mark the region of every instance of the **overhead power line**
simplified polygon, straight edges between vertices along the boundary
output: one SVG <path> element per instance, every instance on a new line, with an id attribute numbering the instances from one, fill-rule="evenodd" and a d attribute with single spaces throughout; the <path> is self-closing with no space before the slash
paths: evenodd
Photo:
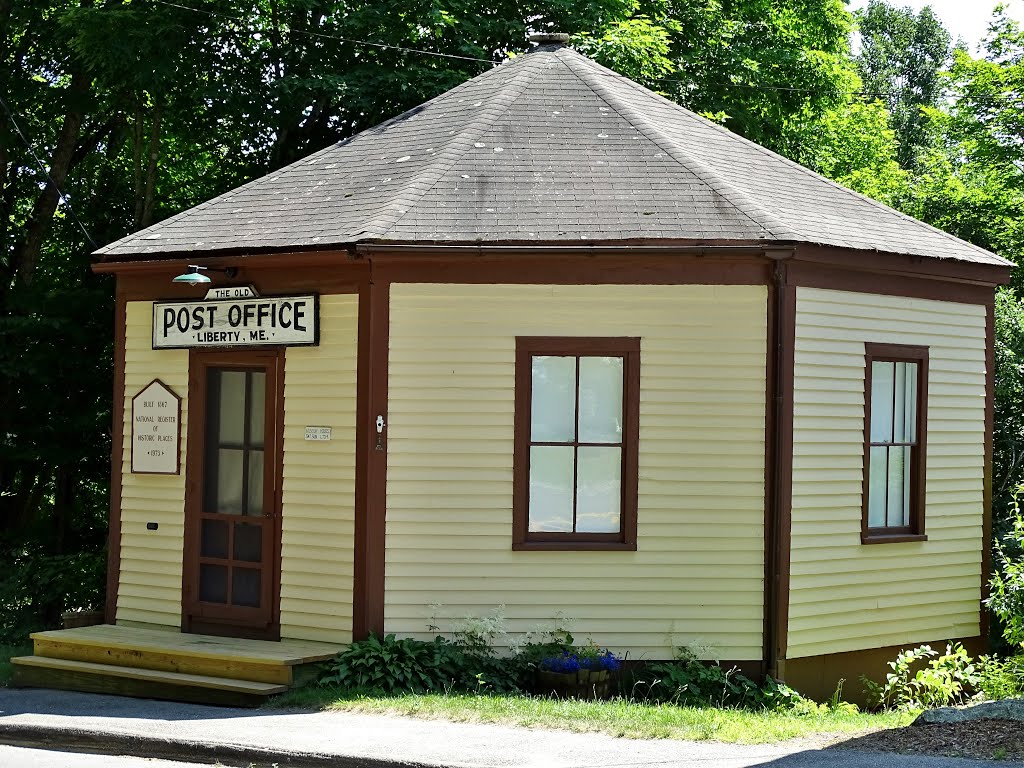
<path id="1" fill-rule="evenodd" d="M 74 209 L 69 198 L 55 181 L 47 168 L 36 153 L 31 143 L 21 129 L 13 113 L 5 101 L 0 97 L 0 103 L 16 133 L 48 182 L 55 189 L 62 204 L 66 207 L 72 218 L 76 223 L 89 244 L 94 249 L 99 247 L 90 235 Z"/>
<path id="2" fill-rule="evenodd" d="M 358 45 L 446 59 L 475 62 L 493 66 L 502 63 L 491 59 L 445 53 L 409 47 L 344 37 L 328 33 L 296 28 L 289 28 L 290 33 Z M 712 81 L 716 86 L 773 92 L 813 94 L 823 94 L 822 89 Z M 150 0 L 162 5 L 215 17 L 224 18 L 244 24 L 251 24 L 253 19 L 191 6 L 169 0 Z M 842 95 L 881 99 L 896 98 L 899 94 L 892 92 L 861 91 L 833 91 L 829 95 Z M 692 85 L 692 80 L 665 78 L 650 78 L 649 83 L 658 83 Z M 1003 103 L 1012 104 L 1021 101 L 1016 97 L 984 99 L 988 103 Z"/>

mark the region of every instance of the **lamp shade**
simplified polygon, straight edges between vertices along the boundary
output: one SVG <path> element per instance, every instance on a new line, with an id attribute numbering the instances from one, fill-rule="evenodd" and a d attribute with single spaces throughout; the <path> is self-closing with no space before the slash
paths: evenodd
<path id="1" fill-rule="evenodd" d="M 210 283 L 211 279 L 199 271 L 204 268 L 197 265 L 189 265 L 186 273 L 177 276 L 173 278 L 172 282 L 194 285 Z"/>

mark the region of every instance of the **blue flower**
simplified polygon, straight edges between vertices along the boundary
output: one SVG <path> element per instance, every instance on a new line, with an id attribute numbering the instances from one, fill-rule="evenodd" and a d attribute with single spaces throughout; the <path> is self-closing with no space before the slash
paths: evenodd
<path id="1" fill-rule="evenodd" d="M 576 672 L 581 669 L 580 661 L 575 654 L 564 652 L 559 655 L 542 659 L 539 666 L 542 670 L 565 674 Z"/>

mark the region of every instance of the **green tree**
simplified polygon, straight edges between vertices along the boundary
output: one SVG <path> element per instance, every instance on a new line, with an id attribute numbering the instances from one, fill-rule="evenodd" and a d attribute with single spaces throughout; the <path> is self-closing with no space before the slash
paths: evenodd
<path id="1" fill-rule="evenodd" d="M 910 7 L 897 8 L 882 0 L 870 0 L 868 6 L 856 15 L 862 46 L 855 62 L 865 90 L 883 100 L 891 114 L 891 123 L 899 142 L 898 160 L 904 168 L 916 166 L 918 154 L 930 143 L 923 108 L 937 108 L 942 96 L 941 72 L 948 62 L 950 54 L 950 35 L 929 5 L 916 14 Z"/>

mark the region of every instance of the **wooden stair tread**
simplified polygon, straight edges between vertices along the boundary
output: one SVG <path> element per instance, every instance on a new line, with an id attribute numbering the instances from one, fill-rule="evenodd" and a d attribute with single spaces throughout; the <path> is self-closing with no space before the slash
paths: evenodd
<path id="1" fill-rule="evenodd" d="M 35 656 L 13 657 L 10 662 L 16 666 L 31 667 L 119 678 L 125 678 L 153 683 L 162 683 L 264 696 L 268 696 L 285 692 L 289 686 L 283 685 L 215 677 L 111 665 Z"/>
<path id="2" fill-rule="evenodd" d="M 182 633 L 174 630 L 147 629 L 110 625 L 97 625 L 65 630 L 54 630 L 32 633 L 31 638 L 69 645 L 115 648 L 190 658 L 221 659 L 248 664 L 291 666 L 326 660 L 334 657 L 345 646 L 311 641 L 284 640 L 280 641 L 263 641 Z"/>

